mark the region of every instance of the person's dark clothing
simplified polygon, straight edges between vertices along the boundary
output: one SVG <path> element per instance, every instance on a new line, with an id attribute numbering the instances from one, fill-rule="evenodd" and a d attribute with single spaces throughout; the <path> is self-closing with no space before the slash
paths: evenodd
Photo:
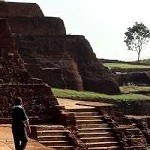
<path id="1" fill-rule="evenodd" d="M 24 109 L 21 105 L 17 105 L 13 107 L 12 112 L 12 131 L 14 139 L 15 147 L 16 150 L 25 150 L 28 139 L 27 138 L 27 133 L 25 128 L 24 121 L 28 119 L 26 113 Z"/>

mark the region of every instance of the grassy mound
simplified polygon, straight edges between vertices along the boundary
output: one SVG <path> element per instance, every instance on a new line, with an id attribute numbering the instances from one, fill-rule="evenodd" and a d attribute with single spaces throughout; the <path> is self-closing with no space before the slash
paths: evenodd
<path id="1" fill-rule="evenodd" d="M 142 101 L 146 100 L 150 100 L 150 97 L 145 95 L 140 94 L 136 94 L 128 92 L 123 92 L 122 94 L 116 95 L 109 95 L 103 94 L 92 92 L 83 91 L 79 91 L 64 89 L 60 89 L 52 88 L 52 90 L 55 96 L 59 98 L 66 98 L 80 100 L 101 101 L 107 101 L 111 102 L 120 101 L 137 101 L 142 100 Z"/>

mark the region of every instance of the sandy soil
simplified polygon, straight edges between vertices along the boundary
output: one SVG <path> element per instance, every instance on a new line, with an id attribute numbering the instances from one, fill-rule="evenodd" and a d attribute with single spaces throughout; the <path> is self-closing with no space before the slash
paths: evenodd
<path id="1" fill-rule="evenodd" d="M 98 102 L 92 102 L 82 101 L 67 99 L 57 98 L 57 100 L 60 106 L 65 106 L 66 109 L 77 108 L 93 108 L 95 106 L 112 106 L 113 104 L 104 103 Z"/>
<path id="2" fill-rule="evenodd" d="M 77 108 L 89 108 L 89 106 L 79 105 L 76 104 L 81 103 L 81 101 L 74 100 L 68 99 L 57 98 L 57 100 L 60 106 L 64 106 L 66 109 Z"/>
<path id="3" fill-rule="evenodd" d="M 8 125 L 4 124 L 1 124 L 0 127 L 0 150 L 14 150 L 14 146 L 12 134 L 11 129 L 11 125 L 7 124 Z M 28 142 L 26 150 L 53 150 L 55 149 L 44 147 L 44 146 L 40 144 L 36 141 L 32 139 L 29 139 L 29 142 Z"/>

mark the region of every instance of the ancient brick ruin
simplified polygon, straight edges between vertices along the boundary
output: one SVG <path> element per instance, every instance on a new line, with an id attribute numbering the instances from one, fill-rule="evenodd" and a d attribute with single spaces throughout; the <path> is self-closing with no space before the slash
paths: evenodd
<path id="1" fill-rule="evenodd" d="M 99 63 L 89 43 L 84 36 L 74 35 L 66 35 L 66 31 L 63 20 L 59 18 L 53 17 L 45 17 L 42 12 L 40 8 L 37 4 L 33 3 L 18 3 L 4 2 L 0 2 L 0 17 L 6 19 L 8 23 L 11 30 L 12 35 L 15 40 L 16 45 L 19 53 L 25 63 L 27 69 L 33 77 L 41 79 L 53 87 L 64 88 L 79 90 L 87 90 L 91 91 L 102 92 L 110 94 L 115 94 L 120 92 L 117 84 L 108 69 Z"/>
<path id="2" fill-rule="evenodd" d="M 14 15 L 14 17 L 19 16 L 24 16 L 31 17 L 29 16 L 33 17 L 34 16 L 43 17 L 44 15 L 38 5 L 30 3 L 31 4 L 27 3 L 20 3 L 8 2 L 10 3 L 3 1 L 1 1 L 0 8 L 0 16 L 5 17 L 5 16 L 9 16 L 13 17 Z"/>
<path id="3" fill-rule="evenodd" d="M 44 17 L 43 13 L 38 5 L 33 3 L 22 3 L 0 2 L 0 86 L 0 123 L 8 123 L 7 120 L 8 117 L 10 122 L 10 112 L 12 105 L 13 97 L 19 96 L 23 98 L 24 105 L 30 118 L 30 123 L 33 119 L 34 124 L 44 124 L 32 126 L 32 136 L 37 140 L 44 145 L 58 149 L 63 148 L 67 150 L 79 149 L 80 150 L 94 149 L 99 148 L 120 150 L 124 149 L 129 150 L 146 150 L 146 148 L 149 138 L 145 138 L 140 130 L 131 123 L 124 115 L 120 114 L 111 106 L 100 106 L 92 104 L 92 108 L 80 109 L 66 109 L 63 107 L 58 105 L 57 101 L 53 94 L 49 85 L 54 87 L 67 88 L 79 90 L 85 90 L 108 93 L 111 94 L 119 93 L 120 91 L 112 75 L 109 70 L 99 63 L 89 43 L 84 36 L 74 35 L 66 35 L 65 27 L 63 22 L 60 18 Z M 55 125 L 50 122 L 48 121 L 55 121 Z"/>
<path id="4" fill-rule="evenodd" d="M 13 104 L 13 98 L 17 96 L 22 97 L 23 99 L 24 105 L 27 109 L 27 111 L 30 117 L 37 117 L 37 119 L 45 115 L 50 111 L 50 107 L 52 107 L 57 104 L 57 102 L 51 91 L 50 87 L 42 82 L 40 83 L 36 83 L 34 79 L 32 79 L 30 75 L 27 71 L 24 65 L 24 63 L 20 56 L 18 52 L 11 34 L 10 29 L 8 25 L 6 20 L 2 19 L 0 19 L 0 70 L 0 80 L 1 84 L 0 89 L 0 117 L 3 118 L 9 118 L 11 113 L 11 108 Z"/>

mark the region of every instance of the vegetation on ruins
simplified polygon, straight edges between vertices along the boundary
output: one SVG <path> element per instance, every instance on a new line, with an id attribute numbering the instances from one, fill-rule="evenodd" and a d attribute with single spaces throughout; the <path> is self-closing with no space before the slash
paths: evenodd
<path id="1" fill-rule="evenodd" d="M 79 91 L 64 89 L 60 89 L 52 88 L 52 90 L 55 96 L 59 98 L 66 98 L 78 100 L 84 100 L 103 101 L 108 100 L 113 102 L 116 101 L 128 101 L 145 100 L 150 100 L 150 97 L 145 95 L 139 94 L 129 93 L 129 89 L 127 93 L 127 89 L 126 88 L 126 92 L 123 92 L 122 90 L 122 94 L 116 95 L 111 95 L 103 94 L 92 92 L 83 91 Z M 150 90 L 150 87 L 147 87 L 147 90 Z M 139 90 L 141 90 L 140 88 Z M 145 90 L 144 88 L 143 90 Z M 138 87 L 137 88 L 138 90 Z M 123 88 L 122 89 L 123 91 Z M 131 89 L 130 90 L 131 92 Z"/>
<path id="2" fill-rule="evenodd" d="M 150 71 L 150 59 L 139 60 L 141 61 L 138 63 L 136 62 L 138 61 L 128 62 L 116 60 L 109 60 L 105 59 L 107 60 L 102 60 L 103 65 L 106 67 L 107 67 L 112 70 L 116 72 L 135 72 L 139 71 L 141 72 L 146 71 Z M 100 59 L 99 61 L 101 61 Z"/>
<path id="3" fill-rule="evenodd" d="M 100 63 L 107 64 L 107 63 L 110 64 L 108 63 L 114 64 L 112 63 L 117 64 L 125 64 L 134 65 L 138 66 L 138 65 L 146 67 L 144 66 L 146 66 L 150 65 L 150 59 L 141 59 L 139 62 L 139 63 L 136 61 L 125 61 L 117 60 L 103 59 L 98 59 Z"/>
<path id="4" fill-rule="evenodd" d="M 150 86 L 137 86 L 133 85 L 129 85 L 127 86 L 121 86 L 120 88 L 123 94 L 124 92 L 124 94 L 127 93 L 133 93 L 146 91 L 150 91 Z"/>
<path id="5" fill-rule="evenodd" d="M 134 24 L 133 27 L 130 27 L 126 30 L 128 31 L 123 34 L 125 34 L 125 38 L 124 42 L 125 42 L 128 48 L 128 50 L 136 51 L 138 55 L 138 57 L 137 61 L 139 62 L 140 58 L 140 55 L 142 50 L 145 44 L 146 45 L 148 43 L 150 36 L 150 30 L 142 23 L 135 22 L 135 26 Z"/>
<path id="6" fill-rule="evenodd" d="M 141 65 L 143 64 L 139 65 L 132 64 L 126 63 L 104 63 L 103 65 L 109 68 L 110 69 L 116 68 L 125 69 L 129 69 L 134 68 L 141 69 L 145 68 L 150 69 L 150 66 L 146 65 Z"/>

